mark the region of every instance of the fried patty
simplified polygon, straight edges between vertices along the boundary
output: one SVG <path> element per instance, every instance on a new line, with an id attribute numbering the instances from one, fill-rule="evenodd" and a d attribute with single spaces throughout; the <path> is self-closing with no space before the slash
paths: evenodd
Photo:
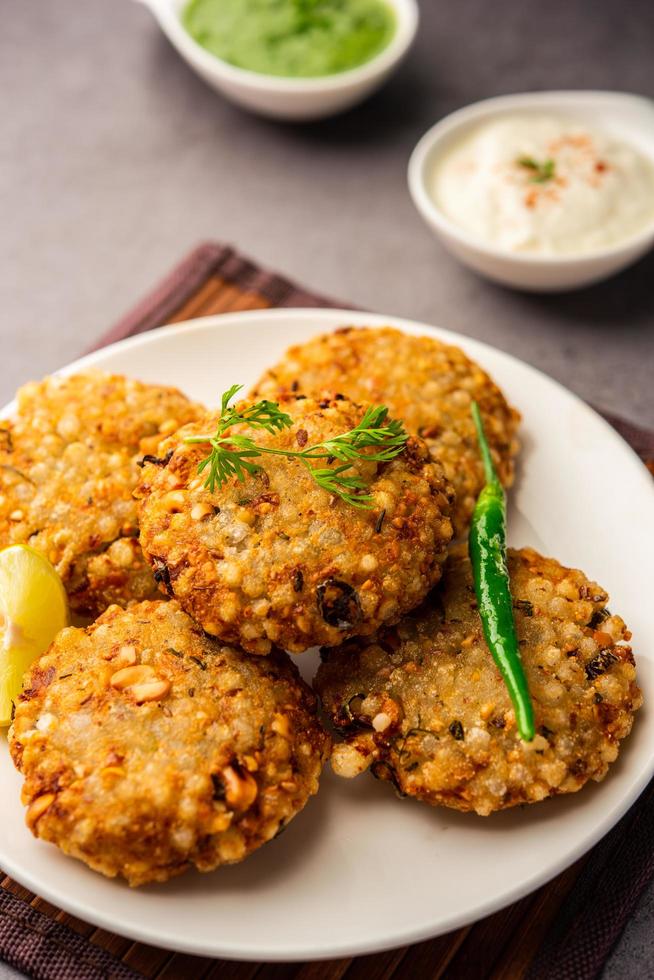
<path id="1" fill-rule="evenodd" d="M 62 578 L 75 612 L 96 616 L 112 603 L 122 604 L 158 595 L 154 579 L 138 545 L 137 506 L 131 494 L 140 474 L 137 463 L 146 453 L 154 453 L 160 439 L 200 415 L 202 410 L 174 388 L 149 385 L 120 376 L 92 372 L 68 377 L 50 377 L 41 382 L 28 384 L 18 391 L 16 417 L 0 422 L 0 547 L 26 541 L 51 561 Z"/>
<path id="2" fill-rule="evenodd" d="M 300 461 L 276 455 L 258 457 L 263 469 L 241 482 L 234 477 L 212 493 L 204 486 L 206 473 L 198 476 L 198 465 L 207 454 L 208 446 L 184 444 L 184 437 L 216 430 L 217 418 L 211 416 L 178 432 L 159 448 L 166 464 L 145 466 L 137 495 L 143 500 L 140 512 L 141 545 L 163 587 L 206 631 L 256 654 L 268 654 L 273 644 L 296 653 L 316 644 L 335 644 L 352 635 L 369 635 L 385 623 L 397 621 L 403 613 L 416 606 L 439 579 L 452 533 L 450 514 L 452 492 L 439 464 L 431 460 L 424 442 L 411 437 L 399 457 L 385 463 L 356 459 L 350 471 L 363 478 L 374 503 L 371 509 L 360 509 L 321 488 Z M 365 410 L 344 398 L 318 400 L 284 395 L 280 405 L 294 419 L 290 428 L 274 433 L 240 427 L 232 431 L 252 437 L 260 446 L 295 451 L 351 430 L 361 421 Z"/>
<path id="3" fill-rule="evenodd" d="M 472 399 L 479 404 L 492 454 L 501 480 L 507 487 L 513 482 L 519 415 L 506 401 L 501 391 L 488 375 L 458 348 L 426 336 L 414 336 L 392 328 L 344 327 L 290 348 L 278 364 L 266 371 L 253 390 L 252 396 L 275 399 L 280 392 L 299 391 L 318 396 L 342 392 L 357 401 L 387 405 L 392 416 L 403 419 L 409 432 L 425 439 L 433 458 L 440 460 L 456 494 L 453 522 L 457 534 L 463 533 L 468 526 L 478 494 L 484 484 L 484 473 L 470 408 Z"/>
<path id="4" fill-rule="evenodd" d="M 330 741 L 315 715 L 315 698 L 286 655 L 277 651 L 267 658 L 253 658 L 206 636 L 175 602 L 147 601 L 124 610 L 114 605 L 90 628 L 66 628 L 29 672 L 10 735 L 11 756 L 25 778 L 22 796 L 32 832 L 109 877 L 122 876 L 132 885 L 166 880 L 193 866 L 205 872 L 241 860 L 280 831 L 300 811 L 315 791 Z"/>
<path id="5" fill-rule="evenodd" d="M 531 743 L 520 741 L 508 693 L 483 638 L 468 558 L 459 554 L 449 561 L 442 589 L 433 593 L 420 609 L 372 641 L 353 642 L 326 653 L 314 685 L 345 741 L 334 748 L 333 767 L 338 774 L 349 778 L 370 767 L 376 776 L 391 780 L 400 792 L 434 804 L 487 815 L 494 811 L 580 789 L 589 779 L 601 780 L 618 754 L 619 742 L 631 732 L 634 711 L 642 704 L 626 623 L 606 609 L 607 593 L 578 570 L 569 569 L 528 549 L 508 553 L 516 625 L 523 662 L 534 706 L 537 735 Z"/>

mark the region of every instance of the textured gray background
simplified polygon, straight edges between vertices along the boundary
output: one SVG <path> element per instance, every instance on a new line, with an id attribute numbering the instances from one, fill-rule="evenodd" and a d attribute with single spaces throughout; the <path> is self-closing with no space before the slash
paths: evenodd
<path id="1" fill-rule="evenodd" d="M 0 402 L 9 399 L 18 383 L 56 368 L 88 346 L 190 247 L 207 237 L 230 241 L 255 258 L 320 291 L 361 306 L 430 321 L 488 341 L 545 370 L 588 399 L 647 424 L 654 425 L 654 254 L 606 284 L 573 294 L 542 297 L 514 293 L 486 284 L 441 251 L 414 211 L 406 191 L 405 172 L 409 152 L 422 132 L 442 115 L 470 101 L 511 91 L 573 87 L 617 89 L 654 95 L 654 3 L 650 0 L 423 0 L 421 33 L 409 62 L 385 90 L 362 107 L 335 121 L 304 127 L 276 125 L 241 114 L 204 86 L 168 46 L 145 9 L 126 0 L 2 0 L 0 38 L 0 182 L 2 231 L 0 237 Z M 650 890 L 605 972 L 608 980 L 654 976 L 654 892 Z"/>

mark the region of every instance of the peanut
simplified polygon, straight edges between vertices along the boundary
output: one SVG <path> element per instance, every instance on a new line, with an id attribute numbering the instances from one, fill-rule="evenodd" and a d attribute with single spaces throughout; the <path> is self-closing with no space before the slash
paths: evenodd
<path id="1" fill-rule="evenodd" d="M 28 827 L 33 830 L 41 816 L 46 812 L 55 800 L 55 794 L 47 793 L 36 798 L 28 808 L 26 816 L 26 822 Z"/>
<path id="2" fill-rule="evenodd" d="M 155 679 L 155 673 L 153 668 L 149 665 L 142 664 L 129 666 L 120 669 L 113 674 L 110 680 L 110 684 L 114 689 L 121 690 L 151 681 Z"/>
<path id="3" fill-rule="evenodd" d="M 256 782 L 248 772 L 238 772 L 233 766 L 228 766 L 223 771 L 222 776 L 225 786 L 225 799 L 228 805 L 234 809 L 242 811 L 248 809 L 257 797 L 258 789 Z"/>
<path id="4" fill-rule="evenodd" d="M 201 521 L 214 514 L 214 507 L 206 502 L 198 502 L 191 508 L 191 517 L 193 521 Z"/>
<path id="5" fill-rule="evenodd" d="M 214 816 L 211 821 L 211 827 L 210 832 L 214 834 L 225 831 L 231 824 L 233 817 L 232 813 L 222 812 L 224 813 L 219 813 Z"/>
<path id="6" fill-rule="evenodd" d="M 139 704 L 152 701 L 157 701 L 163 699 L 169 692 L 171 688 L 171 683 L 167 680 L 154 680 L 152 681 L 134 685 L 128 689 L 135 701 Z"/>
<path id="7" fill-rule="evenodd" d="M 175 513 L 179 512 L 183 509 L 185 501 L 184 494 L 178 490 L 173 490 L 166 493 L 164 500 L 166 507 L 170 512 Z"/>
<path id="8" fill-rule="evenodd" d="M 138 704 L 160 700 L 168 694 L 171 688 L 170 682 L 165 679 L 159 679 L 151 665 L 143 664 L 122 668 L 113 674 L 110 681 L 111 685 L 114 689 L 129 693 Z"/>
<path id="9" fill-rule="evenodd" d="M 284 738 L 289 738 L 289 733 L 290 735 L 288 718 L 284 715 L 276 713 L 273 717 L 272 725 L 271 726 L 273 731 Z"/>
<path id="10" fill-rule="evenodd" d="M 135 665 L 137 661 L 137 656 L 136 647 L 129 645 L 125 645 L 120 648 L 114 662 L 124 667 L 127 667 Z"/>

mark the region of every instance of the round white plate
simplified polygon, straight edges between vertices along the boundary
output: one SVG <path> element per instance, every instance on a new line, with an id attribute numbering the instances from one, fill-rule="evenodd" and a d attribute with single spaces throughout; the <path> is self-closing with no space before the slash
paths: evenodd
<path id="1" fill-rule="evenodd" d="M 568 866 L 605 834 L 638 796 L 654 772 L 654 717 L 648 708 L 640 711 L 632 734 L 603 785 L 591 785 L 576 795 L 484 818 L 397 800 L 388 786 L 368 777 L 342 782 L 326 770 L 320 792 L 282 835 L 241 864 L 206 875 L 191 873 L 165 884 L 132 891 L 121 882 L 104 879 L 27 832 L 19 799 L 21 781 L 11 765 L 4 737 L 0 743 L 0 797 L 3 801 L 0 840 L 0 867 L 28 888 L 75 915 L 136 940 L 201 955 L 267 961 L 338 957 L 372 952 L 446 933 L 520 898 Z M 222 315 L 155 331 L 99 351 L 66 368 L 66 373 L 91 366 L 180 387 L 192 396 L 213 404 L 232 382 L 249 384 L 291 344 L 347 322 L 378 326 L 390 322 L 411 333 L 426 333 L 459 345 L 489 371 L 523 414 L 521 466 L 510 513 L 510 539 L 515 546 L 530 545 L 584 570 L 610 591 L 612 605 L 632 628 L 640 682 L 648 699 L 654 691 L 654 620 L 650 613 L 654 563 L 654 488 L 644 466 L 614 431 L 580 400 L 535 369 L 481 343 L 416 323 L 347 311 L 279 310 Z M 317 660 L 310 652 L 299 659 L 306 676 L 311 677 Z"/>

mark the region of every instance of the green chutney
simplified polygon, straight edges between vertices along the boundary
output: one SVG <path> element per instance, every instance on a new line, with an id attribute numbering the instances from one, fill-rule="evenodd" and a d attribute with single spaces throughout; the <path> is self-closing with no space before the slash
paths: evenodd
<path id="1" fill-rule="evenodd" d="M 388 45 L 395 31 L 395 14 L 385 0 L 191 0 L 183 10 L 182 23 L 193 39 L 208 51 L 229 64 L 262 74 L 290 77 L 318 77 L 346 71 L 366 63 Z"/>

